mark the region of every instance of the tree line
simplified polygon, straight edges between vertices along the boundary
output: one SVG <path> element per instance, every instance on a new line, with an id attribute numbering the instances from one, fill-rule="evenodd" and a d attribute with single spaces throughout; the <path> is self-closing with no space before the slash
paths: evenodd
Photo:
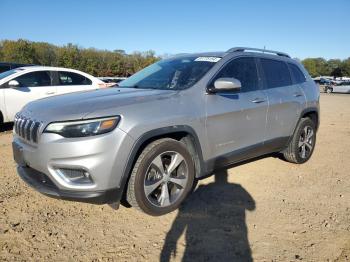
<path id="1" fill-rule="evenodd" d="M 346 76 L 350 77 L 350 57 L 348 58 L 343 60 L 337 59 L 331 59 L 327 60 L 323 58 L 307 58 L 301 61 L 312 77 L 321 76 L 326 76 L 341 77 Z"/>
<path id="2" fill-rule="evenodd" d="M 63 67 L 77 69 L 95 76 L 129 76 L 161 58 L 156 56 L 154 51 L 136 52 L 129 54 L 122 50 L 116 50 L 112 51 L 104 50 L 100 50 L 93 48 L 82 48 L 77 45 L 69 43 L 63 46 L 58 46 L 45 42 L 36 42 L 20 39 L 16 41 L 8 40 L 0 40 L 0 61 L 5 62 L 10 62 L 41 65 Z"/>
<path id="3" fill-rule="evenodd" d="M 131 54 L 127 54 L 124 50 L 117 49 L 113 51 L 94 49 L 96 48 L 83 48 L 71 43 L 63 46 L 59 46 L 44 42 L 36 42 L 20 39 L 15 41 L 9 40 L 4 40 L 0 41 L 0 61 L 9 62 L 24 63 L 64 67 L 77 69 L 88 73 L 95 76 L 129 76 L 136 72 L 162 58 L 155 55 L 155 51 L 135 52 Z M 301 61 L 312 77 L 320 76 L 324 75 L 337 77 L 346 76 L 350 76 L 350 57 L 344 60 L 336 59 L 331 59 L 327 60 L 323 58 L 307 58 Z"/>

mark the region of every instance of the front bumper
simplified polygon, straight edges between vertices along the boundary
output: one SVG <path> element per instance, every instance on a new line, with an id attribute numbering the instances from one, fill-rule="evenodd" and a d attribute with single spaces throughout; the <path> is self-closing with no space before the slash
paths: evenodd
<path id="1" fill-rule="evenodd" d="M 43 194 L 58 198 L 94 203 L 106 203 L 119 202 L 123 186 L 122 182 L 126 165 L 128 161 L 129 153 L 135 141 L 122 130 L 117 128 L 109 133 L 96 136 L 81 138 L 64 138 L 56 134 L 44 133 L 40 136 L 37 144 L 29 143 L 21 137 L 15 134 L 13 144 L 15 159 L 18 165 L 18 173 L 25 182 Z M 78 183 L 65 179 L 59 171 L 63 169 L 76 170 L 82 170 L 87 173 L 91 179 L 91 183 Z"/>
<path id="2" fill-rule="evenodd" d="M 24 182 L 39 192 L 47 196 L 60 199 L 90 203 L 97 204 L 105 204 L 119 202 L 122 196 L 123 190 L 120 188 L 111 189 L 103 191 L 82 191 L 62 190 L 57 187 L 50 179 L 49 177 L 42 173 L 31 168 L 18 166 L 17 168 L 17 172 Z"/>

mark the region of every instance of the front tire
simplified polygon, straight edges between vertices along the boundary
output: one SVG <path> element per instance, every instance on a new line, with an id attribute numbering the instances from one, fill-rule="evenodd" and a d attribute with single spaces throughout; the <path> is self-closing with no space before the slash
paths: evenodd
<path id="1" fill-rule="evenodd" d="M 300 164 L 304 163 L 309 160 L 313 152 L 315 146 L 316 140 L 316 127 L 314 122 L 309 118 L 302 118 L 299 122 L 292 139 L 289 144 L 287 148 L 283 153 L 284 157 L 288 162 Z"/>
<path id="2" fill-rule="evenodd" d="M 326 91 L 329 95 L 330 94 L 333 92 L 333 88 L 329 87 L 328 87 Z"/>
<path id="3" fill-rule="evenodd" d="M 195 173 L 195 169 L 194 162 L 191 155 L 184 144 L 176 140 L 168 138 L 164 138 L 150 143 L 140 154 L 134 166 L 129 180 L 126 197 L 131 206 L 136 208 L 152 216 L 159 216 L 171 212 L 179 207 L 181 203 L 192 189 Z"/>

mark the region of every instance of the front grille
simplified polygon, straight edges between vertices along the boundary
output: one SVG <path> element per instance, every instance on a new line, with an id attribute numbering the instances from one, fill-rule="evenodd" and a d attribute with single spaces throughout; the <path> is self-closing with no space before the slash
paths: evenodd
<path id="1" fill-rule="evenodd" d="M 27 118 L 19 114 L 18 113 L 15 117 L 14 122 L 14 129 L 15 133 L 27 141 L 37 143 L 38 141 L 38 136 L 41 125 L 41 123 L 37 121 Z"/>

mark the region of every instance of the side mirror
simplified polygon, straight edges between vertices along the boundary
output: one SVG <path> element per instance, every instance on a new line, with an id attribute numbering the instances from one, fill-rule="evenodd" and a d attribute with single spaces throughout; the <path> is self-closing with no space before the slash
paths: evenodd
<path id="1" fill-rule="evenodd" d="M 11 80 L 10 82 L 9 80 L 8 86 L 11 88 L 16 88 L 20 87 L 20 85 L 18 81 L 16 80 Z"/>
<path id="2" fill-rule="evenodd" d="M 218 78 L 214 83 L 214 88 L 211 90 L 215 92 L 226 91 L 239 91 L 241 88 L 241 83 L 238 79 L 234 78 Z"/>

